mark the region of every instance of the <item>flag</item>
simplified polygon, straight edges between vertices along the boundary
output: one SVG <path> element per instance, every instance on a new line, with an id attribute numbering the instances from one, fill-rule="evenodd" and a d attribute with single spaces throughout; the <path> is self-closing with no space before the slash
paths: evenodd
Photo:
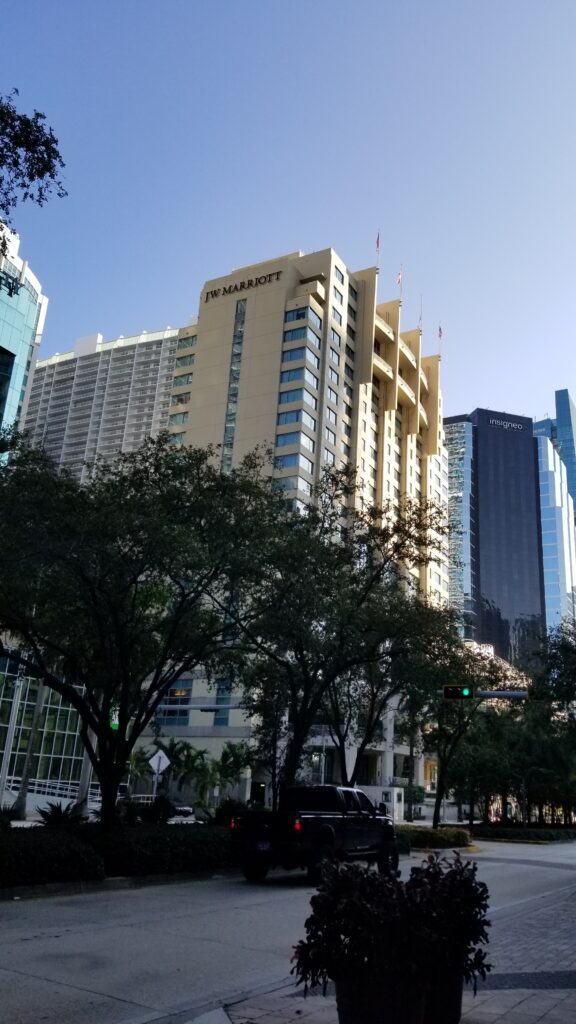
<path id="1" fill-rule="evenodd" d="M 380 251 L 380 236 L 378 231 L 376 242 L 376 250 L 378 254 Z"/>
<path id="2" fill-rule="evenodd" d="M 401 286 L 402 282 L 402 271 L 399 271 L 399 272 L 397 276 L 397 282 L 396 282 L 398 286 Z"/>
<path id="3" fill-rule="evenodd" d="M 438 339 L 441 340 L 443 335 L 442 328 L 443 327 L 439 326 L 438 331 Z"/>

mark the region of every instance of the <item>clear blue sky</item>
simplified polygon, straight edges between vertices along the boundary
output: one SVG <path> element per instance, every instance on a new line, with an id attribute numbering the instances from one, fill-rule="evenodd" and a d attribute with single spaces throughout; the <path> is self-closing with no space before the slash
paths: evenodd
<path id="1" fill-rule="evenodd" d="M 16 218 L 22 251 L 50 299 L 42 354 L 69 350 L 78 336 L 99 331 L 107 338 L 183 325 L 196 310 L 202 281 L 236 267 L 297 249 L 335 248 L 352 270 L 374 264 L 377 231 L 381 240 L 380 300 L 397 297 L 396 274 L 404 266 L 404 327 L 417 325 L 422 295 L 425 351 L 436 352 L 441 321 L 445 414 L 452 415 L 480 406 L 538 417 L 553 411 L 555 388 L 576 388 L 574 336 L 576 213 L 576 3 L 572 0 L 355 0 L 48 0 L 2 3 L 0 92 L 18 87 L 20 110 L 44 110 L 60 141 L 69 196 L 42 209 L 22 207 Z"/>

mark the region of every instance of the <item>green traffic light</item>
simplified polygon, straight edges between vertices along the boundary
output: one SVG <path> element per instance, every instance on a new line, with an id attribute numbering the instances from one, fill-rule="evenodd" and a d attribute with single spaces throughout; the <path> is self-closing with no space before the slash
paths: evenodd
<path id="1" fill-rule="evenodd" d="M 462 695 L 465 697 L 469 696 L 470 694 L 470 689 L 467 687 L 463 687 L 462 691 Z"/>

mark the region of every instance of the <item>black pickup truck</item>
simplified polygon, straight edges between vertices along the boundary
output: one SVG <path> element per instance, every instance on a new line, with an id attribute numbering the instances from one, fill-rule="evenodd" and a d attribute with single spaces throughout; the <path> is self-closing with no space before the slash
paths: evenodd
<path id="1" fill-rule="evenodd" d="M 278 811 L 251 810 L 231 821 L 231 836 L 243 874 L 248 881 L 257 882 L 263 881 L 271 868 L 280 867 L 287 870 L 297 868 L 306 869 L 311 882 L 319 882 L 321 862 L 326 859 L 348 861 L 360 860 L 377 864 L 381 873 L 398 874 L 398 851 L 393 822 L 389 816 L 378 811 L 364 792 L 358 789 L 330 785 L 296 786 L 286 788 L 281 796 Z"/>

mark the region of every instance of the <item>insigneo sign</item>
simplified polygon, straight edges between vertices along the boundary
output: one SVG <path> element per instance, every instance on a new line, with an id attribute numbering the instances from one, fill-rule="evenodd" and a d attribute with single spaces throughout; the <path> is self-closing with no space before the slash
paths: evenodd
<path id="1" fill-rule="evenodd" d="M 502 428 L 506 430 L 512 430 L 519 431 L 523 430 L 523 424 L 519 423 L 495 418 L 491 418 L 489 421 L 489 425 Z"/>
<path id="2" fill-rule="evenodd" d="M 238 282 L 234 284 L 217 289 L 207 290 L 204 299 L 205 303 L 218 297 L 243 291 L 267 284 L 280 279 L 282 271 L 275 272 Z"/>

